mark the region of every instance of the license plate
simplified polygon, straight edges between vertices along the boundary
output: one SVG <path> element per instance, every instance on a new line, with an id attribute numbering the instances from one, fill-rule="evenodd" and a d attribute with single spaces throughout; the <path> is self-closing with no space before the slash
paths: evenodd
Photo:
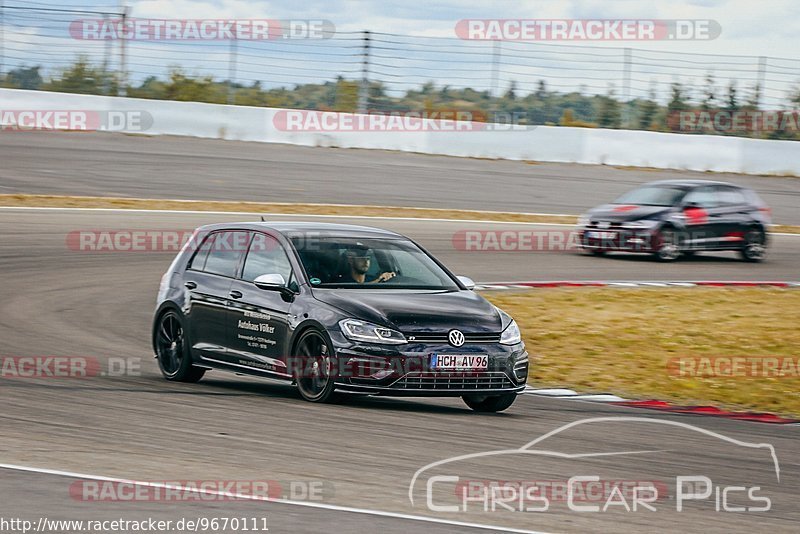
<path id="1" fill-rule="evenodd" d="M 608 240 L 613 239 L 617 236 L 615 232 L 608 232 L 586 231 L 586 237 L 590 239 L 595 239 Z"/>
<path id="2" fill-rule="evenodd" d="M 486 369 L 488 366 L 488 355 L 444 354 L 431 354 L 431 367 L 434 369 L 447 369 L 454 370 L 467 369 L 471 370 L 480 369 Z"/>

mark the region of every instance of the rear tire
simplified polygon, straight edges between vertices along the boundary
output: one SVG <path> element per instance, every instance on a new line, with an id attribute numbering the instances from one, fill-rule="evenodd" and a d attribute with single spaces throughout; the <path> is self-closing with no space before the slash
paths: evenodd
<path id="1" fill-rule="evenodd" d="M 157 326 L 154 336 L 154 344 L 159 367 L 165 379 L 172 381 L 196 383 L 204 376 L 206 370 L 193 365 L 182 317 L 175 310 L 168 310 L 159 317 Z"/>
<path id="2" fill-rule="evenodd" d="M 766 255 L 766 235 L 762 229 L 751 229 L 746 232 L 744 245 L 740 252 L 743 260 L 749 262 L 755 263 L 763 261 Z"/>
<path id="3" fill-rule="evenodd" d="M 500 412 L 507 409 L 516 401 L 517 393 L 508 393 L 502 395 L 494 396 L 470 395 L 462 397 L 463 401 L 473 410 L 477 412 L 490 413 Z"/>

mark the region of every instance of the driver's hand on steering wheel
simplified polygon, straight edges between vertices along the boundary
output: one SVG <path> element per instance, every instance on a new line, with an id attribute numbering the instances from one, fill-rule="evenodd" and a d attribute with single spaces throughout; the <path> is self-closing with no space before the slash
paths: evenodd
<path id="1" fill-rule="evenodd" d="M 377 283 L 378 283 L 387 281 L 396 276 L 396 272 L 383 272 L 372 282 Z"/>

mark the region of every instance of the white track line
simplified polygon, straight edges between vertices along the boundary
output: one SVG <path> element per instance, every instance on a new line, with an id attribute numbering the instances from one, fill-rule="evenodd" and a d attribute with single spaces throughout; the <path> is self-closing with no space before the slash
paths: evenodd
<path id="1" fill-rule="evenodd" d="M 142 481 L 77 473 L 65 471 L 0 463 L 0 469 L 6 469 L 18 471 L 80 479 L 129 484 L 147 487 L 156 487 L 164 489 L 219 496 L 244 500 L 251 500 L 327 510 L 353 513 L 439 524 L 469 528 L 478 528 L 488 530 L 529 534 L 545 534 L 539 531 L 517 529 L 501 526 L 447 520 L 422 516 L 368 509 L 285 499 L 273 499 L 261 496 L 203 489 L 155 482 Z"/>

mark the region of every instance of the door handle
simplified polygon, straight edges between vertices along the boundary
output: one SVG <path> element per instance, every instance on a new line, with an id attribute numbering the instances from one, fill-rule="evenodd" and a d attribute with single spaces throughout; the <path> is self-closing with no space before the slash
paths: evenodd
<path id="1" fill-rule="evenodd" d="M 229 294 L 231 298 L 237 299 L 242 298 L 243 295 L 240 291 L 236 290 L 231 290 Z"/>
<path id="2" fill-rule="evenodd" d="M 192 290 L 197 288 L 197 284 L 195 282 L 191 281 L 186 281 L 188 282 L 185 282 L 184 286 L 189 289 Z"/>

